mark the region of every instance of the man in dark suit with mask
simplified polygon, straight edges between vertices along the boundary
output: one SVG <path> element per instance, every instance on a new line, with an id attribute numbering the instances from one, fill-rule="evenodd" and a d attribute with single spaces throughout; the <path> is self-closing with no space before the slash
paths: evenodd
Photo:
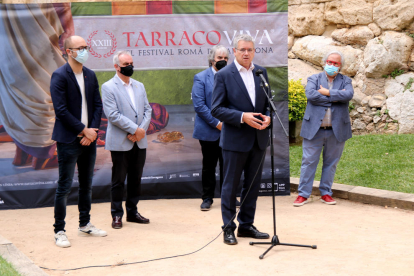
<path id="1" fill-rule="evenodd" d="M 200 207 L 201 211 L 208 211 L 213 203 L 214 193 L 216 185 L 216 175 L 215 175 L 217 163 L 219 160 L 220 174 L 220 192 L 222 187 L 223 177 L 223 169 L 222 150 L 219 145 L 220 139 L 220 132 L 222 127 L 222 123 L 211 115 L 211 105 L 212 93 L 214 82 L 214 77 L 216 73 L 227 65 L 229 54 L 228 49 L 221 45 L 217 45 L 212 47 L 208 57 L 209 68 L 195 75 L 192 91 L 192 98 L 196 114 L 194 127 L 193 138 L 198 139 L 200 144 L 203 157 L 202 166 L 202 203 Z"/>

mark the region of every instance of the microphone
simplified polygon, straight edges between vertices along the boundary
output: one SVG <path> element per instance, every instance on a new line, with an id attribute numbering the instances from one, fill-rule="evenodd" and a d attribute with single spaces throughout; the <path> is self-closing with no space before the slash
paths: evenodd
<path id="1" fill-rule="evenodd" d="M 256 77 L 257 76 L 260 76 L 263 82 L 266 87 L 269 87 L 268 82 L 267 84 L 266 80 L 263 75 L 263 70 L 259 69 L 255 72 Z"/>

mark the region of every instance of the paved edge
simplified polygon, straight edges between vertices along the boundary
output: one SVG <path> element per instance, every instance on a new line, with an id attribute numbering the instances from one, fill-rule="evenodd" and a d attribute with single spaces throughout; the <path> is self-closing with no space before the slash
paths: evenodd
<path id="1" fill-rule="evenodd" d="M 334 183 L 332 187 L 333 197 L 350 200 L 351 201 L 382 206 L 395 207 L 407 210 L 414 210 L 414 194 L 410 194 L 363 187 Z M 6 260 L 13 265 L 16 270 L 22 275 L 39 276 L 48 276 L 45 272 L 36 265 L 25 255 L 20 251 L 9 241 L 0 235 L 0 255 Z M 290 192 L 297 192 L 299 183 L 299 178 L 290 178 Z M 312 195 L 316 196 L 320 195 L 318 187 L 319 187 L 319 181 L 314 181 L 312 192 Z"/>
<path id="2" fill-rule="evenodd" d="M 334 183 L 332 187 L 333 197 L 344 199 L 347 199 L 351 201 L 382 206 L 395 207 L 402 209 L 409 210 L 414 210 L 414 194 L 403 193 L 383 190 L 371 188 Z M 290 177 L 290 188 L 291 192 L 297 192 L 299 183 L 299 178 L 294 178 Z M 314 181 L 313 186 L 312 195 L 320 196 L 319 187 L 319 181 Z"/>
<path id="3" fill-rule="evenodd" d="M 19 250 L 9 241 L 0 235 L 0 256 L 13 265 L 13 266 L 21 275 L 28 276 L 47 276 L 47 274 L 30 260 L 30 259 Z"/>

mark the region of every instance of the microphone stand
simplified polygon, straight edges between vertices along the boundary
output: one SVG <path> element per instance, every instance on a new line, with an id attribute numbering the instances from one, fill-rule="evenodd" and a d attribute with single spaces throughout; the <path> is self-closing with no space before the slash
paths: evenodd
<path id="1" fill-rule="evenodd" d="M 271 124 L 270 131 L 270 145 L 271 161 L 272 183 L 273 208 L 273 226 L 274 234 L 272 238 L 271 242 L 250 242 L 249 245 L 262 244 L 268 244 L 272 245 L 258 258 L 263 259 L 266 254 L 274 247 L 279 245 L 301 247 L 306 247 L 315 249 L 318 247 L 315 245 L 307 245 L 284 243 L 280 243 L 279 239 L 276 233 L 276 217 L 275 194 L 275 189 L 274 185 L 275 181 L 274 176 L 274 154 L 273 131 L 273 113 L 275 113 L 287 137 L 288 134 L 278 114 L 275 106 L 272 100 L 273 98 L 270 92 L 270 87 L 268 87 L 269 94 L 264 87 L 263 79 L 260 86 L 261 86 L 268 100 L 268 108 L 270 111 Z"/>

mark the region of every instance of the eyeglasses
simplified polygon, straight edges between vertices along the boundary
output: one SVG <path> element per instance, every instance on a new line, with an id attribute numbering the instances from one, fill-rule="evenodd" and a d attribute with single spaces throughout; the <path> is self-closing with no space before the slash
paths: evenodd
<path id="1" fill-rule="evenodd" d="M 251 53 L 255 50 L 252 48 L 244 49 L 246 48 L 238 49 L 237 48 L 235 49 L 243 53 L 247 51 L 249 53 Z"/>
<path id="2" fill-rule="evenodd" d="M 74 48 L 68 48 L 71 50 L 75 50 L 73 49 L 80 51 L 78 52 L 83 52 L 84 50 L 89 51 L 90 49 L 90 47 L 88 46 L 80 46 L 82 47 Z"/>
<path id="3" fill-rule="evenodd" d="M 336 67 L 340 67 L 341 63 L 340 62 L 336 62 L 329 60 L 328 61 L 327 59 L 326 64 L 335 66 Z"/>

